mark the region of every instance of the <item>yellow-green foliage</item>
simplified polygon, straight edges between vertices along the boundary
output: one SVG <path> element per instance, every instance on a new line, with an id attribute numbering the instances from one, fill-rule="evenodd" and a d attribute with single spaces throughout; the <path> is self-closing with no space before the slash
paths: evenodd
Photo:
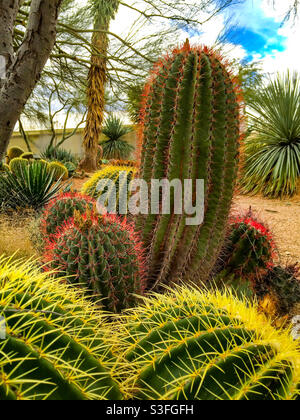
<path id="1" fill-rule="evenodd" d="M 0 341 L 0 400 L 38 400 L 42 399 L 65 400 L 121 399 L 121 395 L 117 384 L 112 377 L 112 369 L 114 358 L 104 339 L 103 315 L 78 291 L 65 283 L 64 279 L 54 280 L 50 274 L 43 273 L 30 262 L 23 263 L 19 262 L 13 263 L 0 257 L 0 316 L 4 316 L 6 325 L 6 338 Z"/>
<path id="2" fill-rule="evenodd" d="M 21 156 L 24 152 L 24 150 L 18 147 L 13 147 L 9 149 L 7 153 L 7 158 L 8 156 L 9 161 L 13 159 Z"/>
<path id="3" fill-rule="evenodd" d="M 9 171 L 9 165 L 5 163 L 2 163 L 1 161 L 0 166 L 0 174 L 1 172 L 5 172 Z"/>
<path id="4" fill-rule="evenodd" d="M 267 318 L 258 312 L 257 306 L 245 301 L 240 301 L 229 292 L 222 294 L 218 292 L 213 293 L 196 289 L 179 288 L 164 295 L 155 295 L 145 300 L 145 304 L 125 316 L 120 335 L 122 346 L 119 350 L 124 357 L 123 374 L 129 379 L 123 384 L 129 398 L 150 399 L 199 400 L 292 400 L 300 398 L 299 384 L 300 376 L 300 355 L 299 346 L 292 339 L 288 332 L 275 330 Z"/>
<path id="5" fill-rule="evenodd" d="M 21 158 L 29 160 L 34 158 L 34 157 L 33 153 L 29 152 L 26 152 L 22 154 L 21 157 Z"/>
<path id="6" fill-rule="evenodd" d="M 19 157 L 11 160 L 9 164 L 9 168 L 11 172 L 16 173 L 18 172 L 28 164 L 28 160 L 27 160 L 23 158 Z"/>
<path id="7" fill-rule="evenodd" d="M 67 169 L 62 163 L 58 162 L 50 162 L 48 166 L 49 170 L 54 172 L 55 179 L 57 180 L 61 178 L 64 180 L 68 179 L 68 171 Z"/>
<path id="8" fill-rule="evenodd" d="M 118 166 L 108 165 L 98 172 L 93 175 L 83 186 L 81 192 L 94 198 L 94 199 L 98 199 L 103 193 L 107 194 L 107 204 L 110 196 L 114 193 L 113 189 L 108 186 L 103 185 L 100 191 L 96 191 L 100 181 L 107 180 L 112 180 L 116 188 L 116 194 L 117 204 L 119 201 L 119 195 L 126 191 L 129 183 L 135 176 L 137 172 L 137 168 L 128 166 Z M 126 180 L 122 182 L 122 178 L 119 177 L 122 172 L 127 174 Z"/>

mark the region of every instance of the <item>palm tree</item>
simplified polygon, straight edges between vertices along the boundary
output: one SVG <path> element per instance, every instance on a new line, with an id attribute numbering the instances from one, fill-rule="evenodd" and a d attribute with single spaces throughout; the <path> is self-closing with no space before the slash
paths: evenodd
<path id="1" fill-rule="evenodd" d="M 93 171 L 97 169 L 97 157 L 99 153 L 99 139 L 101 132 L 104 116 L 106 75 L 107 71 L 107 52 L 109 44 L 108 34 L 110 22 L 114 17 L 119 5 L 119 0 L 91 0 L 92 5 L 91 10 L 94 17 L 94 30 L 92 38 L 93 52 L 91 59 L 91 65 L 88 78 L 88 89 L 87 93 L 88 101 L 88 109 L 87 120 L 84 132 L 84 138 L 83 145 L 85 154 L 84 159 L 80 162 L 80 167 L 88 171 Z"/>
<path id="2" fill-rule="evenodd" d="M 291 196 L 297 192 L 297 185 L 300 174 L 300 79 L 297 73 L 291 75 L 288 71 L 287 75 L 277 75 L 276 79 L 258 89 L 248 103 L 250 107 L 250 118 L 254 134 L 247 139 L 245 148 L 246 154 L 243 182 L 243 188 L 246 193 L 262 193 L 266 196 L 275 197 Z"/>

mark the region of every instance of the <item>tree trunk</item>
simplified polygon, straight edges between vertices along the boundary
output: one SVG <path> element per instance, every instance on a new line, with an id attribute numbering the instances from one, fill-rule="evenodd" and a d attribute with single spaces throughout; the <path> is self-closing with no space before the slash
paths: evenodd
<path id="1" fill-rule="evenodd" d="M 0 0 L 0 34 L 5 33 L 5 41 L 0 43 L 0 54 L 6 58 L 7 68 L 6 78 L 1 85 L 0 96 L 0 161 L 4 158 L 9 142 L 11 135 L 29 97 L 32 92 L 49 57 L 54 45 L 56 37 L 56 28 L 58 13 L 62 0 L 32 0 L 31 5 L 27 28 L 23 42 L 15 56 L 13 52 L 13 33 L 16 16 L 19 6 L 20 0 Z"/>
<path id="2" fill-rule="evenodd" d="M 105 90 L 107 66 L 107 54 L 109 43 L 109 39 L 106 33 L 109 29 L 110 22 L 118 8 L 119 4 L 119 0 L 104 0 L 103 5 L 99 7 L 95 21 L 92 42 L 95 53 L 91 58 L 91 65 L 88 78 L 88 89 L 87 93 L 88 99 L 88 109 L 87 120 L 84 132 L 83 146 L 85 155 L 83 159 L 80 163 L 80 168 L 89 172 L 97 170 L 97 159 L 99 140 L 101 133 L 104 116 L 105 100 Z"/>

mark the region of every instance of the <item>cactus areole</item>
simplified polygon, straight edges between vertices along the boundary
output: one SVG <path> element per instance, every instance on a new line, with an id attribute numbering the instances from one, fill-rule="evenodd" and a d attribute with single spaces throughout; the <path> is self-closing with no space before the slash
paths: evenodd
<path id="1" fill-rule="evenodd" d="M 144 102 L 141 114 L 140 147 L 140 177 L 150 185 L 152 179 L 185 180 L 204 180 L 205 185 L 204 200 L 205 217 L 202 225 L 190 226 L 186 224 L 187 215 L 177 215 L 172 209 L 175 198 L 171 204 L 171 214 L 138 216 L 137 227 L 148 250 L 148 263 L 152 270 L 150 274 L 153 285 L 174 283 L 181 279 L 188 281 L 206 280 L 213 266 L 224 239 L 226 225 L 234 192 L 238 160 L 238 147 L 240 135 L 240 93 L 236 80 L 219 54 L 205 47 L 191 47 L 187 40 L 183 47 L 175 49 L 172 54 L 165 57 L 156 64 L 144 91 Z"/>

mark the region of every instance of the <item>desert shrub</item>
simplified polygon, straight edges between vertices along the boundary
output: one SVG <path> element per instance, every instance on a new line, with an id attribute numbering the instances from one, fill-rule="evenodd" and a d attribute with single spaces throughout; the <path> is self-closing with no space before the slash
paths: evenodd
<path id="1" fill-rule="evenodd" d="M 35 248 L 31 242 L 30 227 L 35 219 L 35 212 L 30 212 L 24 213 L 24 211 L 20 212 L 13 212 L 9 214 L 5 213 L 0 213 L 0 255 L 11 256 L 13 259 L 37 257 L 37 253 Z"/>

